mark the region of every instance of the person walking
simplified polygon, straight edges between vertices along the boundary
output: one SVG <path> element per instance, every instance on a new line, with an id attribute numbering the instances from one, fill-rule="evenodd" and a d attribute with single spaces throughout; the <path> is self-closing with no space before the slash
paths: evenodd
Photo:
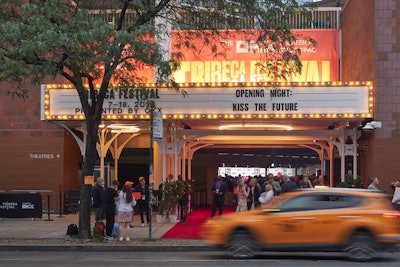
<path id="1" fill-rule="evenodd" d="M 107 188 L 104 193 L 104 210 L 106 222 L 106 234 L 105 238 L 109 240 L 113 240 L 112 233 L 115 222 L 116 207 L 116 203 L 118 199 L 118 194 L 117 190 L 118 190 L 119 183 L 117 180 L 113 180 L 111 184 L 111 187 Z"/>
<path id="2" fill-rule="evenodd" d="M 223 205 L 225 201 L 225 194 L 226 194 L 228 190 L 225 181 L 223 181 L 222 176 L 218 176 L 215 180 L 212 187 L 213 200 L 212 205 L 212 209 L 211 218 L 213 218 L 216 212 L 217 208 L 218 208 L 219 215 L 222 215 L 223 209 Z"/>
<path id="3" fill-rule="evenodd" d="M 121 190 L 118 194 L 118 198 L 117 219 L 119 226 L 120 237 L 119 238 L 120 241 L 123 241 L 124 236 L 126 237 L 126 241 L 130 241 L 130 236 L 129 238 L 130 230 L 130 223 L 132 220 L 133 209 L 136 205 L 136 201 L 132 193 L 131 187 L 124 185 Z"/>
<path id="4" fill-rule="evenodd" d="M 139 208 L 139 212 L 141 221 L 141 226 L 143 227 L 145 226 L 144 221 L 144 213 L 146 213 L 146 220 L 147 226 L 149 223 L 149 203 L 150 199 L 149 190 L 149 186 L 146 182 L 144 177 L 139 177 L 139 183 L 136 187 L 135 190 L 136 192 L 140 192 L 140 197 L 137 202 Z"/>
<path id="5" fill-rule="evenodd" d="M 242 178 L 240 178 L 238 179 L 237 190 L 237 203 L 236 212 L 248 211 L 247 203 L 247 199 L 249 194 L 249 190 L 250 190 L 245 184 Z"/>
<path id="6" fill-rule="evenodd" d="M 96 179 L 96 184 L 93 190 L 92 196 L 93 200 L 93 208 L 95 208 L 95 221 L 96 223 L 101 221 L 105 218 L 104 211 L 104 191 L 105 193 L 104 184 L 104 179 L 100 177 Z"/>

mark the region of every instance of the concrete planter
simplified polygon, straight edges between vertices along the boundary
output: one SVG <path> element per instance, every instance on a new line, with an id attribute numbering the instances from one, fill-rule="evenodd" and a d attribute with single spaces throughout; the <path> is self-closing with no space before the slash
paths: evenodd
<path id="1" fill-rule="evenodd" d="M 167 219 L 166 216 L 162 215 L 158 215 L 160 214 L 156 215 L 156 222 L 159 223 L 177 223 L 177 215 L 175 214 L 170 214 Z"/>

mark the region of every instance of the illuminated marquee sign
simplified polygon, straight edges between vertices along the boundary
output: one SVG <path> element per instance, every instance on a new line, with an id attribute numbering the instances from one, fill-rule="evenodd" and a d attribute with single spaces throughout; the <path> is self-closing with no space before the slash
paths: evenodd
<path id="1" fill-rule="evenodd" d="M 164 117 L 189 118 L 273 118 L 317 118 L 321 117 L 330 118 L 340 117 L 357 118 L 373 118 L 373 87 L 371 82 L 361 83 L 356 82 L 346 83 L 338 82 L 334 83 L 234 83 L 213 85 L 201 84 L 180 84 L 181 88 L 187 92 L 186 97 L 166 88 L 163 84 L 155 84 L 147 86 L 146 89 L 133 89 L 129 91 L 115 90 L 109 90 L 103 105 L 103 119 L 149 119 L 143 99 L 143 95 L 154 101 L 158 112 L 162 113 Z M 43 85 L 42 90 L 42 120 L 84 120 L 84 115 L 76 90 L 69 85 Z"/>

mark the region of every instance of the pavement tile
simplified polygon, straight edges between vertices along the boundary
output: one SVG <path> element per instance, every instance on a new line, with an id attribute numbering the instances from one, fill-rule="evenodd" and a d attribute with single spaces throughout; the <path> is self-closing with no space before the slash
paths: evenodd
<path id="1" fill-rule="evenodd" d="M 42 219 L 20 218 L 4 218 L 0 220 L 0 250 L 55 250 L 59 251 L 64 250 L 108 251 L 144 251 L 148 250 L 155 251 L 175 251 L 212 250 L 213 248 L 207 245 L 200 239 L 182 239 L 162 238 L 160 237 L 175 225 L 168 223 L 160 224 L 155 221 L 155 214 L 153 217 L 152 224 L 151 239 L 150 236 L 149 227 L 141 227 L 139 216 L 135 214 L 130 234 L 131 241 L 125 241 L 114 240 L 110 241 L 100 238 L 96 238 L 89 240 L 82 240 L 74 236 L 70 236 L 66 235 L 66 231 L 69 224 L 74 223 L 78 225 L 79 219 L 77 214 L 67 214 L 62 216 L 51 214 L 50 219 L 47 213 Z M 92 213 L 91 224 L 94 224 L 94 218 Z"/>

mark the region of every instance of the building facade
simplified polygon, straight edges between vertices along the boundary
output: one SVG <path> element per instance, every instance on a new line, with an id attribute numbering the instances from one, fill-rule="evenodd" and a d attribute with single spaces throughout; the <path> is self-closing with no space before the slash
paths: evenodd
<path id="1" fill-rule="evenodd" d="M 400 84 L 399 41 L 400 33 L 398 29 L 400 6 L 397 0 L 348 0 L 347 2 L 341 1 L 339 76 L 339 81 L 372 81 L 374 85 L 373 118 L 354 122 L 365 123 L 373 120 L 382 122 L 381 128 L 377 128 L 368 134 L 363 133 L 362 125 L 350 125 L 357 130 L 357 162 L 349 161 L 339 163 L 354 166 L 345 168 L 352 170 L 358 165 L 358 175 L 363 176 L 364 186 L 368 185 L 369 177 L 378 176 L 381 181 L 381 190 L 392 194 L 391 182 L 399 179 L 397 175 L 397 160 L 400 155 L 400 129 L 400 95 L 397 88 Z M 10 86 L 2 82 L 0 94 L 0 109 L 2 116 L 0 120 L 0 157 L 1 161 L 0 190 L 7 192 L 14 190 L 43 191 L 45 201 L 50 194 L 50 209 L 57 212 L 64 207 L 64 200 L 70 189 L 79 189 L 82 176 L 81 171 L 82 157 L 80 149 L 73 134 L 79 135 L 79 131 L 71 132 L 53 122 L 40 120 L 41 106 L 40 88 L 36 85 L 26 84 L 26 88 L 31 88 L 28 100 L 12 99 L 6 93 Z M 232 148 L 238 150 L 255 151 L 255 144 L 245 146 L 245 140 L 242 145 L 220 144 L 213 148 L 205 146 L 196 147 L 183 157 L 167 151 L 172 147 L 165 147 L 167 156 L 162 158 L 163 148 L 155 146 L 155 160 L 157 167 L 153 181 L 156 187 L 162 182 L 166 173 L 172 172 L 178 174 L 182 172 L 196 183 L 197 188 L 207 190 L 221 163 L 217 151 Z M 117 168 L 120 174 L 115 177 L 122 181 L 136 179 L 144 174 L 148 165 L 148 156 L 149 132 L 129 141 L 116 166 L 109 152 L 106 158 L 113 168 Z M 278 147 L 264 140 L 264 144 L 257 147 L 279 150 Z M 62 79 L 42 81 L 45 84 L 63 84 Z M 326 5 L 340 3 L 337 1 L 321 1 Z M 312 120 L 306 120 L 303 124 L 319 124 Z M 178 127 L 185 132 L 185 125 L 181 123 Z M 175 127 L 177 120 L 165 127 Z M 217 120 L 205 120 L 203 124 L 215 122 Z M 170 139 L 173 132 L 165 131 Z M 326 125 L 322 124 L 316 127 L 326 129 Z M 249 135 L 243 139 L 257 139 Z M 267 161 L 262 158 L 257 165 Z M 256 155 L 253 159 L 245 162 L 255 162 Z M 180 160 L 173 160 L 176 155 Z M 190 158 L 190 168 L 187 162 Z"/>

